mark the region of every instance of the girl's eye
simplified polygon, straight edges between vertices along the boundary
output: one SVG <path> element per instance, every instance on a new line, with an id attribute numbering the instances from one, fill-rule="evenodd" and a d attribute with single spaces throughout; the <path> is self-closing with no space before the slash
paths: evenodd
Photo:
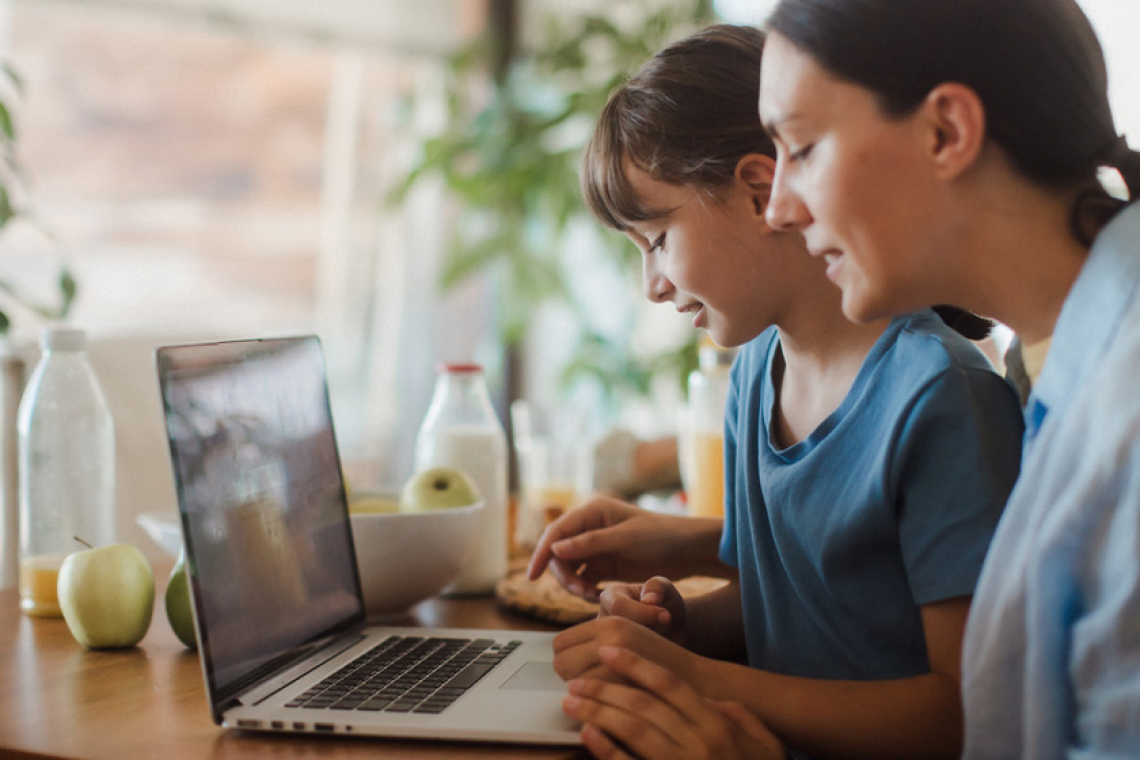
<path id="1" fill-rule="evenodd" d="M 665 241 L 666 235 L 663 233 L 655 239 L 649 241 L 648 253 L 652 253 L 661 249 Z"/>
<path id="2" fill-rule="evenodd" d="M 805 147 L 789 155 L 789 160 L 796 162 L 801 162 L 807 158 L 815 145 L 810 144 Z"/>

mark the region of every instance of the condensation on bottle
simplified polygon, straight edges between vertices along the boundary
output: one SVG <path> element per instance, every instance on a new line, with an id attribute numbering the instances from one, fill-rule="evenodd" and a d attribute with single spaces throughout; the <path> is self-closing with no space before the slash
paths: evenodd
<path id="1" fill-rule="evenodd" d="M 60 617 L 56 586 L 60 566 L 67 555 L 83 547 L 75 538 L 97 547 L 115 542 L 115 453 L 114 424 L 108 403 L 87 356 L 87 336 L 83 330 L 52 327 L 44 329 L 40 338 L 41 357 L 24 390 L 17 415 L 19 534 L 19 585 L 21 610 L 32 616 Z"/>
<path id="2" fill-rule="evenodd" d="M 417 471 L 439 466 L 451 467 L 462 471 L 471 477 L 485 502 L 477 545 L 455 582 L 443 592 L 450 595 L 479 595 L 493 593 L 497 582 L 506 575 L 508 567 L 508 455 L 505 431 L 491 401 L 483 369 L 477 364 L 447 364 L 440 368 L 431 402 L 416 439 L 415 452 L 415 467 Z"/>

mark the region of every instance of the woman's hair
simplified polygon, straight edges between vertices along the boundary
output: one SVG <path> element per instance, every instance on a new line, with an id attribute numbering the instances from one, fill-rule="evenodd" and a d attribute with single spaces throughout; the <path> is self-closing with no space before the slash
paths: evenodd
<path id="1" fill-rule="evenodd" d="M 643 68 L 610 95 L 583 156 L 579 182 L 588 208 L 604 225 L 626 232 L 632 223 L 652 219 L 669 210 L 646 207 L 634 191 L 626 174 L 628 161 L 657 181 L 695 188 L 712 196 L 734 180 L 736 165 L 743 156 L 754 153 L 776 158 L 775 146 L 759 121 L 757 104 L 764 34 L 751 26 L 712 25 L 659 51 Z M 971 340 L 980 340 L 989 334 L 993 323 L 954 306 L 939 306 L 934 309 L 947 324 Z"/>
<path id="2" fill-rule="evenodd" d="M 694 188 L 712 195 L 732 182 L 740 158 L 754 152 L 775 158 L 775 147 L 759 121 L 757 107 L 760 68 L 764 38 L 762 31 L 746 26 L 713 25 L 659 51 L 643 68 L 610 95 L 583 156 L 580 180 L 586 204 L 602 223 L 624 232 L 632 223 L 653 218 L 666 210 L 646 208 L 635 194 L 627 176 L 627 160 L 657 181 Z"/>
<path id="3" fill-rule="evenodd" d="M 1097 180 L 1098 166 L 1112 166 L 1120 172 L 1134 199 L 1140 190 L 1140 158 L 1117 134 L 1107 95 L 1107 75 L 1103 52 L 1090 23 L 1074 0 L 781 0 L 767 22 L 769 30 L 782 36 L 837 77 L 872 90 L 886 116 L 903 116 L 913 112 L 936 86 L 949 82 L 964 84 L 976 92 L 985 108 L 987 136 L 1000 146 L 1021 175 L 1046 187 L 1083 187 L 1070 221 L 1076 238 L 1088 245 L 1099 229 L 1123 204 L 1109 197 Z"/>

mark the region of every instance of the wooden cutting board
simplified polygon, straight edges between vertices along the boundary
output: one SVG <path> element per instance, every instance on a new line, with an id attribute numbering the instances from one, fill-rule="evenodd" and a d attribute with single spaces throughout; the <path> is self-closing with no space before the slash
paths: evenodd
<path id="1" fill-rule="evenodd" d="M 522 570 L 511 573 L 496 585 L 496 597 L 499 605 L 513 612 L 560 626 L 570 626 L 596 617 L 600 605 L 585 600 L 563 589 L 551 573 L 546 571 L 537 581 L 529 581 Z M 691 597 L 706 593 L 727 584 L 723 579 L 696 576 L 677 581 L 676 585 L 683 597 Z"/>

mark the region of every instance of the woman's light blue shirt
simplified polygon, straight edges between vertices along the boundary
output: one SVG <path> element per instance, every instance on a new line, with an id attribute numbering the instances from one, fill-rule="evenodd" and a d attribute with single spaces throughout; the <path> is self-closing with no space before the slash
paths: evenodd
<path id="1" fill-rule="evenodd" d="M 964 648 L 963 691 L 966 714 L 966 758 L 1140 758 L 1140 297 L 1140 204 L 1123 211 L 1099 236 L 1061 311 L 1045 366 L 1026 407 L 1026 443 L 1022 471 L 988 555 L 974 600 Z"/>

